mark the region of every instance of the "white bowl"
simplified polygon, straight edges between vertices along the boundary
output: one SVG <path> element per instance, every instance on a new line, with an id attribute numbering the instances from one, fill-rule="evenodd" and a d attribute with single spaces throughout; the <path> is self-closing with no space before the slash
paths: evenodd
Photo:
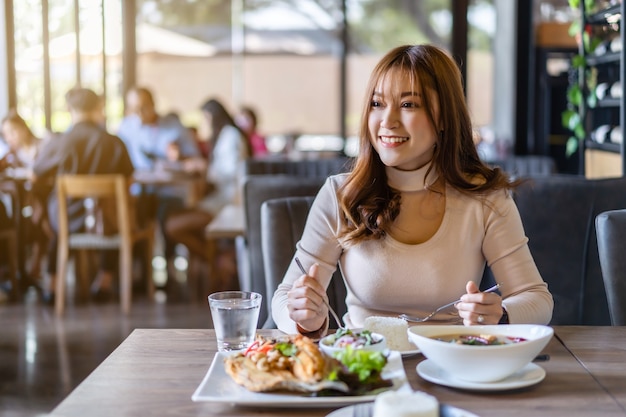
<path id="1" fill-rule="evenodd" d="M 377 351 L 382 352 L 387 349 L 386 338 L 382 334 L 376 333 L 371 333 L 373 344 L 360 345 L 355 348 L 368 351 Z M 333 346 L 335 342 L 336 338 L 336 334 L 331 334 L 326 336 L 319 341 L 319 346 L 322 351 L 323 352 L 330 356 L 334 356 L 335 353 L 346 348 Z M 361 334 L 361 330 L 352 330 L 357 335 Z"/>
<path id="2" fill-rule="evenodd" d="M 554 331 L 551 327 L 540 325 L 513 324 L 507 325 L 466 326 L 460 325 L 424 325 L 410 327 L 408 331 L 409 339 L 418 346 L 425 357 L 452 376 L 466 381 L 479 382 L 494 382 L 507 377 L 524 367 L 538 355 L 551 339 Z M 522 342 L 497 345 L 480 346 L 459 344 L 438 340 L 437 337 L 449 336 L 458 334 L 475 335 L 483 334 L 526 339 Z"/>

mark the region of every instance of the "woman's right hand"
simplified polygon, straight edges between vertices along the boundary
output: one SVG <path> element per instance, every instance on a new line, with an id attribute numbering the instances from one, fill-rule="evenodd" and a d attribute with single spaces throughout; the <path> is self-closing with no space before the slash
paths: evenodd
<path id="1" fill-rule="evenodd" d="M 288 293 L 288 300 L 287 304 L 290 318 L 306 333 L 316 332 L 321 329 L 328 317 L 328 310 L 324 301 L 326 294 L 326 289 L 317 281 L 317 276 L 319 265 L 314 263 L 309 269 L 308 274 L 300 276 L 293 284 L 292 288 Z"/>

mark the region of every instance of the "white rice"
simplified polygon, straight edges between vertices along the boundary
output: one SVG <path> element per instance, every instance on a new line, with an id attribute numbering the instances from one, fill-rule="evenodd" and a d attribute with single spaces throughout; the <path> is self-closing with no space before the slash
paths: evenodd
<path id="1" fill-rule="evenodd" d="M 416 346 L 408 340 L 408 326 L 406 321 L 400 318 L 377 316 L 371 316 L 366 318 L 364 324 L 364 329 L 368 330 L 373 333 L 378 333 L 384 335 L 386 338 L 388 348 L 392 350 L 404 351 L 415 350 Z"/>

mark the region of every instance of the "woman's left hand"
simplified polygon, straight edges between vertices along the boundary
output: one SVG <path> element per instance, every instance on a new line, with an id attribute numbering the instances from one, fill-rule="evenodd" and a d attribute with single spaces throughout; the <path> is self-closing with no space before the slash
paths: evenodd
<path id="1" fill-rule="evenodd" d="M 503 314 L 502 307 L 502 299 L 497 293 L 485 293 L 480 291 L 477 285 L 470 280 L 466 285 L 467 294 L 460 297 L 461 302 L 455 305 L 458 311 L 459 315 L 463 320 L 464 325 L 489 325 L 498 324 Z"/>

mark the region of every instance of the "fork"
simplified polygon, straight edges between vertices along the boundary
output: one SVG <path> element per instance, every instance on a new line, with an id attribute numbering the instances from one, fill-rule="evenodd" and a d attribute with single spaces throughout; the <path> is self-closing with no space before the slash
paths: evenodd
<path id="1" fill-rule="evenodd" d="M 461 301 L 460 299 L 452 302 L 444 305 L 438 308 L 425 317 L 424 318 L 420 318 L 403 314 L 399 315 L 398 317 L 411 322 L 423 322 L 427 321 L 433 317 L 437 313 L 443 310 L 452 306 Z M 484 291 L 484 293 L 488 293 L 493 292 L 500 288 L 500 286 L 503 284 L 499 283 Z"/>
<path id="2" fill-rule="evenodd" d="M 340 329 L 345 330 L 345 326 L 343 325 L 341 320 L 338 315 L 330 305 L 328 301 L 324 298 L 322 298 L 323 301 L 326 306 L 336 322 L 339 328 Z M 308 275 L 308 274 L 302 264 L 298 257 L 295 257 L 295 261 L 301 271 L 304 275 Z"/>

